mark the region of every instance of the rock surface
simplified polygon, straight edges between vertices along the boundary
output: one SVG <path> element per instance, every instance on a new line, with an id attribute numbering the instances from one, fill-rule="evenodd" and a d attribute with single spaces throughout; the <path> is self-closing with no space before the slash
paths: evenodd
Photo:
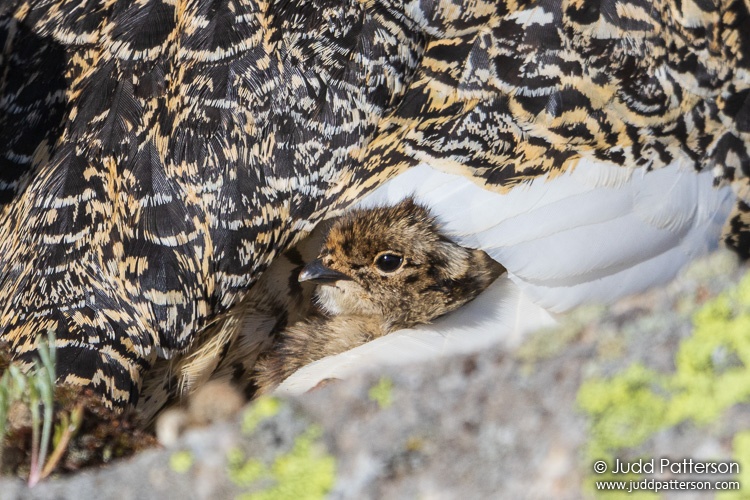
<path id="1" fill-rule="evenodd" d="M 577 498 L 597 495 L 594 479 L 686 479 L 739 481 L 750 495 L 750 480 L 742 480 L 750 467 L 750 328 L 742 328 L 750 315 L 750 281 L 727 254 L 717 254 L 691 267 L 669 286 L 621 302 L 609 308 L 589 308 L 571 313 L 559 328 L 535 333 L 514 353 L 496 349 L 334 383 L 300 397 L 287 400 L 264 399 L 250 406 L 234 421 L 190 432 L 168 449 L 153 450 L 100 469 L 48 480 L 29 491 L 19 479 L 0 480 L 0 499 L 43 498 L 227 498 L 254 493 L 260 498 L 317 498 L 327 493 L 332 498 Z M 737 461 L 741 474 L 717 477 L 684 474 L 626 476 L 594 475 L 593 463 L 603 459 L 611 470 L 615 457 L 627 462 L 662 458 Z M 668 491 L 666 495 L 682 499 L 705 496 L 705 492 Z"/>

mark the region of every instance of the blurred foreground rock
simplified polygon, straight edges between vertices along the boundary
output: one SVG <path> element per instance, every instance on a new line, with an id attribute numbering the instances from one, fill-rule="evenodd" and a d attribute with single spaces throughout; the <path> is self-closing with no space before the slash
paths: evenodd
<path id="1" fill-rule="evenodd" d="M 33 498 L 230 498 L 255 492 L 261 498 L 316 498 L 327 492 L 333 498 L 577 498 L 597 495 L 594 484 L 594 478 L 593 463 L 600 459 L 611 465 L 616 457 L 626 461 L 666 457 L 734 461 L 746 465 L 738 476 L 696 477 L 700 480 L 735 480 L 745 483 L 744 496 L 750 496 L 750 480 L 742 481 L 750 469 L 750 331 L 742 326 L 750 314 L 750 286 L 731 256 L 719 253 L 693 266 L 671 285 L 605 308 L 589 308 L 572 313 L 559 328 L 534 334 L 515 353 L 497 349 L 331 384 L 294 400 L 264 400 L 246 409 L 237 421 L 190 432 L 169 449 L 152 450 L 110 466 L 44 482 L 30 491 L 17 479 L 0 480 L 0 499 Z M 677 491 L 666 494 L 682 499 L 701 497 L 707 493 Z M 705 332 L 718 327 L 716 340 Z M 639 476 L 666 480 L 669 476 Z"/>

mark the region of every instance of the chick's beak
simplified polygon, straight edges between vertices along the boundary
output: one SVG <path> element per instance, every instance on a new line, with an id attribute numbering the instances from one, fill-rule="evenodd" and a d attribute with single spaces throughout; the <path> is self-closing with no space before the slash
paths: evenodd
<path id="1" fill-rule="evenodd" d="M 329 268 L 324 265 L 320 259 L 316 259 L 305 266 L 301 271 L 297 280 L 300 282 L 308 281 L 319 284 L 329 284 L 341 280 L 351 280 L 352 278 L 342 273 Z"/>

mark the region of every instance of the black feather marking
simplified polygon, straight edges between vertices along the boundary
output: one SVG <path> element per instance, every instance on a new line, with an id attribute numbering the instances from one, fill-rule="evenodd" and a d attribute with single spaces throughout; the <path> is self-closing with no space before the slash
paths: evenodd
<path id="1" fill-rule="evenodd" d="M 258 25 L 253 20 L 251 2 L 233 2 L 225 0 L 211 0 L 207 1 L 196 2 L 199 14 L 205 17 L 208 21 L 208 25 L 197 30 L 185 38 L 182 44 L 192 50 L 215 52 L 219 50 L 227 50 L 227 58 L 231 58 L 234 53 L 231 49 L 252 36 L 258 30 Z M 244 18 L 252 21 L 239 22 Z"/>
<path id="2" fill-rule="evenodd" d="M 177 185 L 168 177 L 164 166 L 154 145 L 149 142 L 136 154 L 131 166 L 131 171 L 134 178 L 133 196 L 140 201 L 140 211 L 138 221 L 136 225 L 138 237 L 154 242 L 161 239 L 177 237 L 185 237 L 193 232 L 195 228 L 188 209 Z"/>
<path id="3" fill-rule="evenodd" d="M 127 151 L 135 138 L 134 130 L 140 123 L 143 108 L 135 97 L 132 81 L 119 81 L 111 98 L 109 111 L 99 134 L 102 151 L 106 153 L 122 154 L 123 151 Z"/>
<path id="4" fill-rule="evenodd" d="M 730 117 L 734 118 L 737 130 L 741 132 L 750 132 L 750 88 L 742 91 L 734 93 L 726 100 L 725 111 Z"/>
<path id="5" fill-rule="evenodd" d="M 112 13 L 111 22 L 114 26 L 110 36 L 113 40 L 127 43 L 134 51 L 141 51 L 162 45 L 176 26 L 176 19 L 174 6 L 165 3 L 159 0 L 152 0 L 145 7 L 139 3 L 133 3 L 119 2 L 115 4 L 115 8 Z"/>
<path id="6" fill-rule="evenodd" d="M 21 178 L 30 172 L 32 165 L 32 155 L 46 138 L 48 149 L 55 143 L 61 131 L 65 110 L 62 93 L 67 85 L 64 75 L 66 58 L 64 48 L 53 40 L 36 34 L 14 20 L 0 20 L 0 44 L 12 48 L 12 55 L 0 55 L 0 90 L 0 142 L 3 146 L 0 156 L 0 206 L 11 201 L 15 197 Z M 11 33 L 16 33 L 12 41 L 7 40 Z"/>

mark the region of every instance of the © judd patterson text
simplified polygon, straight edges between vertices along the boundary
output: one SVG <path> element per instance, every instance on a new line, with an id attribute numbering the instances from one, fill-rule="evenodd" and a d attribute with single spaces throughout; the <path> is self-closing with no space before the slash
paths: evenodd
<path id="1" fill-rule="evenodd" d="M 596 461 L 593 466 L 594 472 L 601 474 L 607 472 L 614 474 L 662 474 L 666 473 L 677 474 L 738 474 L 740 470 L 737 462 L 700 461 L 689 458 L 678 460 L 667 458 L 657 458 L 628 461 L 616 459 L 611 463 L 601 460 Z"/>

